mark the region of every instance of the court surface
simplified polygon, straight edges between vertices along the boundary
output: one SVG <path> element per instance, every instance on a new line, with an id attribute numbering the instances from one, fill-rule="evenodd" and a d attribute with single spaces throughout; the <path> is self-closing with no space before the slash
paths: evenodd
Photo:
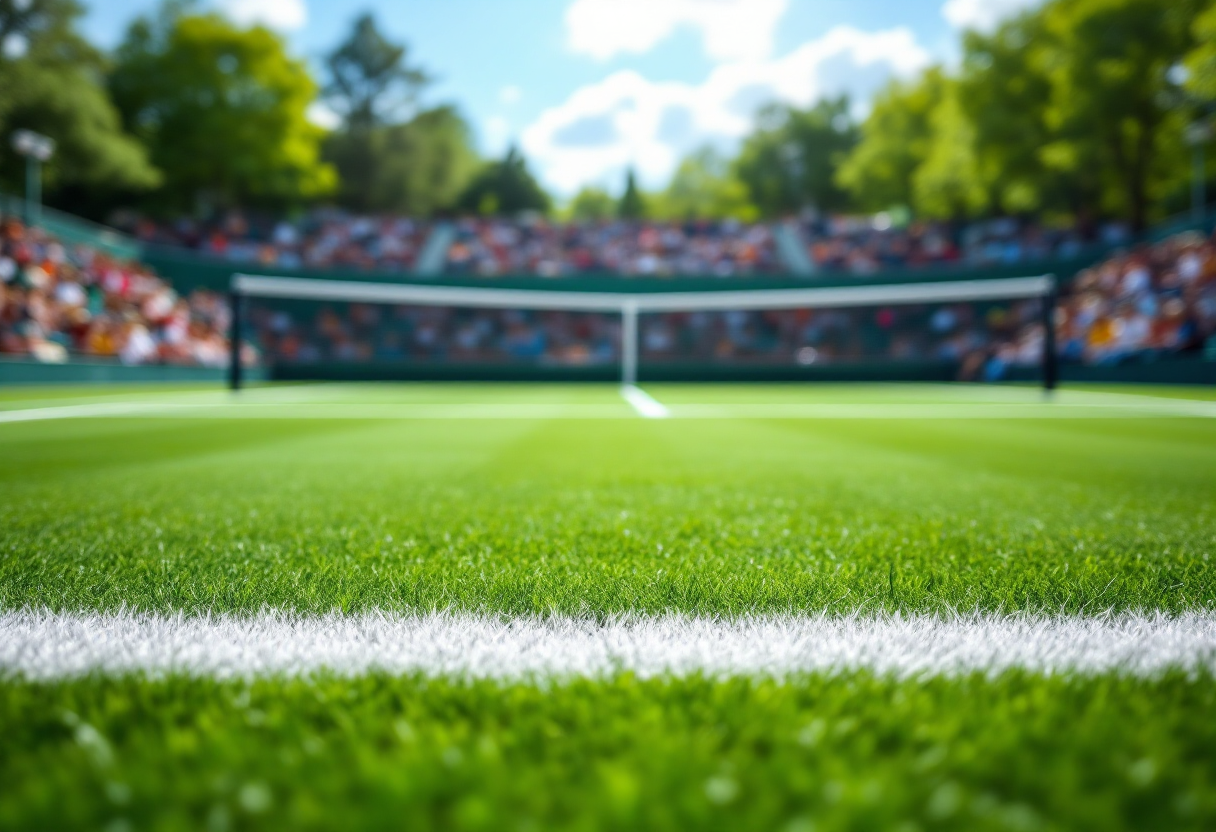
<path id="1" fill-rule="evenodd" d="M 1049 397 L 1036 387 L 932 385 L 313 385 L 256 386 L 236 394 L 208 387 L 0 389 L 0 644 L 0 828 L 287 828 L 624 829 L 1207 829 L 1216 824 L 1216 399 L 1213 389 L 1069 387 Z"/>

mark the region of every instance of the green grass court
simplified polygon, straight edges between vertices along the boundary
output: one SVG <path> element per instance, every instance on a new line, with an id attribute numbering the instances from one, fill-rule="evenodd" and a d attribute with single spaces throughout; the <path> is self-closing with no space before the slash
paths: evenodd
<path id="1" fill-rule="evenodd" d="M 1213 612 L 1216 588 L 1216 389 L 1069 387 L 1049 401 L 1034 387 L 644 385 L 669 418 L 642 418 L 614 386 L 304 385 L 256 387 L 237 396 L 206 388 L 2 389 L 0 397 L 0 612 L 36 609 L 78 614 L 128 609 L 165 616 L 252 615 L 271 609 L 306 615 L 450 611 L 502 618 L 565 616 L 596 621 L 671 614 L 727 620 L 753 615 L 1026 614 L 1062 617 Z M 177 675 L 25 679 L 9 673 L 0 680 L 0 829 L 577 829 L 918 830 L 1210 829 L 1216 826 L 1216 682 L 1208 672 L 1155 675 L 1006 673 L 899 679 L 858 671 L 781 678 L 633 677 L 497 681 L 425 676 L 212 679 Z"/>

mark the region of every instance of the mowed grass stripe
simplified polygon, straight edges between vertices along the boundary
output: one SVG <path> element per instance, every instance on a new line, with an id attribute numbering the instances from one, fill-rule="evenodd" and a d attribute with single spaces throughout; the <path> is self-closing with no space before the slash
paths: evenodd
<path id="1" fill-rule="evenodd" d="M 787 677 L 816 672 L 847 673 L 862 671 L 902 678 L 1025 670 L 1037 673 L 1121 673 L 1149 678 L 1170 670 L 1216 673 L 1216 614 L 1106 616 L 1102 618 L 971 615 L 946 618 L 927 616 L 772 616 L 727 620 L 678 616 L 630 617 L 604 622 L 556 617 L 517 619 L 450 613 L 409 616 L 386 614 L 299 616 L 268 612 L 253 616 L 163 616 L 124 612 L 98 615 L 28 611 L 0 613 L 0 675 L 42 681 L 98 674 L 179 674 L 223 678 L 274 675 L 300 676 L 323 672 L 354 676 L 375 672 L 510 680 L 610 676 L 627 672 L 643 678 L 666 675 Z"/>
<path id="2" fill-rule="evenodd" d="M 116 419 L 9 424 L 0 438 L 0 608 L 253 613 L 268 607 L 306 613 L 451 609 L 490 614 L 592 617 L 673 612 L 706 616 L 871 612 L 1029 611 L 1048 614 L 1207 610 L 1216 604 L 1216 424 L 1208 420 L 897 421 L 831 420 L 643 420 L 632 416 L 614 421 L 550 420 L 421 421 Z"/>

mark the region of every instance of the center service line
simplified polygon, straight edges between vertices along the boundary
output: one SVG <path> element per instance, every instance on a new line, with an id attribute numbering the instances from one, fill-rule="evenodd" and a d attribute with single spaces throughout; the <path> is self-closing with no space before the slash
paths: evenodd
<path id="1" fill-rule="evenodd" d="M 621 396 L 632 406 L 639 416 L 649 419 L 664 419 L 670 416 L 669 409 L 634 384 L 626 384 L 621 387 Z"/>

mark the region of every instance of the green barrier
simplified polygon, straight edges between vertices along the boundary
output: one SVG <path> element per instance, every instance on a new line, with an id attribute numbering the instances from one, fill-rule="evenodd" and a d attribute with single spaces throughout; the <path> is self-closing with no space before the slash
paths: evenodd
<path id="1" fill-rule="evenodd" d="M 224 386 L 227 382 L 227 370 L 222 368 L 163 365 L 146 365 L 128 366 L 117 362 L 76 360 L 61 364 L 51 364 L 21 359 L 0 359 L 0 387 L 12 385 L 99 384 L 182 383 L 212 383 Z M 263 381 L 268 377 L 265 369 L 246 370 L 247 377 L 254 381 Z"/>
<path id="2" fill-rule="evenodd" d="M 1200 385 L 1216 385 L 1216 360 L 1207 359 L 1201 354 L 1164 355 L 1156 358 L 1137 358 L 1113 365 L 1088 365 L 1062 364 L 1059 369 L 1061 382 L 1106 383 L 1142 383 Z M 1029 368 L 1013 368 L 1006 379 L 1014 381 L 1037 381 L 1036 370 Z"/>

